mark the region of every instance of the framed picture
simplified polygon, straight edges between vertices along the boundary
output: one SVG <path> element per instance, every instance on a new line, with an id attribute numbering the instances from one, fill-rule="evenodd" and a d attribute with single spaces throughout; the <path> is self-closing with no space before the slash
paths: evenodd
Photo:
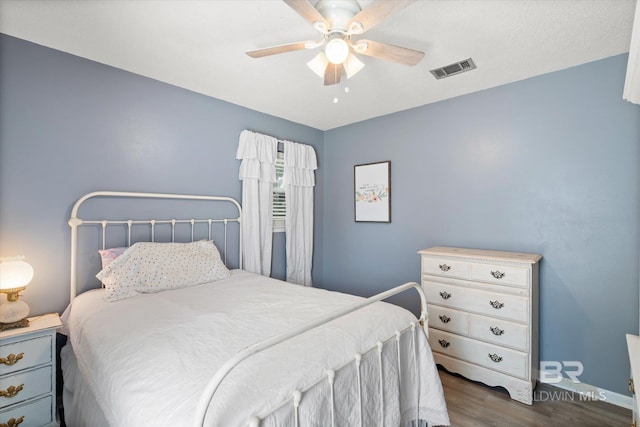
<path id="1" fill-rule="evenodd" d="M 354 166 L 354 210 L 355 222 L 391 222 L 391 204 L 390 179 L 391 161 L 385 161 L 383 162 L 364 164 Z"/>

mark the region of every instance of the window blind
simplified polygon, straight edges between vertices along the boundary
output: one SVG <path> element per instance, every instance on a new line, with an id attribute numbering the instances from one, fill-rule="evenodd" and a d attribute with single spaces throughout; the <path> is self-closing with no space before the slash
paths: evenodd
<path id="1" fill-rule="evenodd" d="M 285 226 L 286 208 L 285 192 L 283 183 L 284 165 L 284 161 L 283 154 L 279 152 L 275 163 L 276 173 L 276 181 L 273 188 L 273 200 L 272 209 L 273 227 L 274 231 L 284 231 Z"/>

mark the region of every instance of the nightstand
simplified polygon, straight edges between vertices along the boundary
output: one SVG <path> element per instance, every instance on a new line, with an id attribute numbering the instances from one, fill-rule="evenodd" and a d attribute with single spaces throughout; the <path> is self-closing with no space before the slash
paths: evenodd
<path id="1" fill-rule="evenodd" d="M 30 318 L 30 327 L 8 330 L 0 333 L 0 425 L 17 425 L 24 427 L 57 426 L 56 405 L 56 389 L 55 385 L 56 377 L 56 329 L 61 326 L 59 315 L 54 313 Z"/>

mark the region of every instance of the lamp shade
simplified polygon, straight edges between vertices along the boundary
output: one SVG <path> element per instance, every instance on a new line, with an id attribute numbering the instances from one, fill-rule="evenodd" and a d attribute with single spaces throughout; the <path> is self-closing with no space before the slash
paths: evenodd
<path id="1" fill-rule="evenodd" d="M 0 290 L 7 290 L 21 288 L 25 287 L 33 278 L 34 272 L 30 264 L 24 261 L 22 257 L 17 257 L 0 261 Z"/>

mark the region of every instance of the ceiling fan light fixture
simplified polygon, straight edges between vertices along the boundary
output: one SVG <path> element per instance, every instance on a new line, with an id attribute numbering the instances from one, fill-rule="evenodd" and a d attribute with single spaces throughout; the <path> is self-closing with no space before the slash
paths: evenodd
<path id="1" fill-rule="evenodd" d="M 340 37 L 330 39 L 328 42 L 325 49 L 325 54 L 328 61 L 334 64 L 340 64 L 344 62 L 348 57 L 350 52 L 349 46 L 345 40 Z"/>
<path id="2" fill-rule="evenodd" d="M 354 55 L 350 54 L 346 60 L 343 65 L 345 70 L 345 72 L 347 79 L 351 78 L 353 76 L 357 73 L 364 68 L 365 64 L 361 61 Z"/>
<path id="3" fill-rule="evenodd" d="M 324 78 L 325 71 L 328 64 L 329 63 L 324 53 L 325 52 L 319 52 L 311 61 L 307 62 L 307 66 L 316 74 L 321 78 Z"/>

